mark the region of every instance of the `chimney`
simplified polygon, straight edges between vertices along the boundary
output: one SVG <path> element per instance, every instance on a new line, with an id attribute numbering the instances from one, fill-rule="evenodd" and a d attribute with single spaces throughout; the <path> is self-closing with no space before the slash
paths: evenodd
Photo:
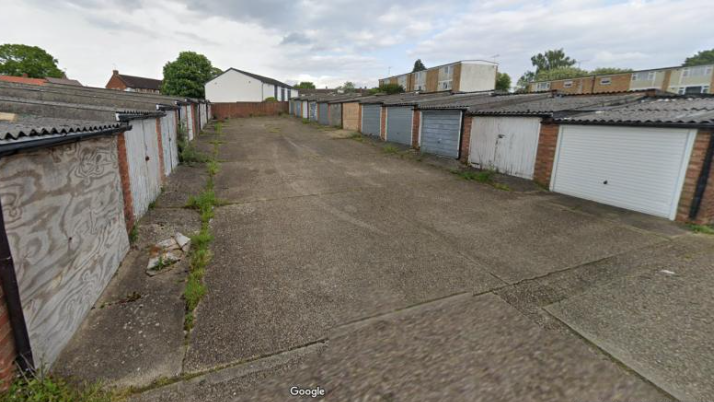
<path id="1" fill-rule="evenodd" d="M 118 70 L 113 70 L 113 76 L 117 76 L 119 74 Z"/>

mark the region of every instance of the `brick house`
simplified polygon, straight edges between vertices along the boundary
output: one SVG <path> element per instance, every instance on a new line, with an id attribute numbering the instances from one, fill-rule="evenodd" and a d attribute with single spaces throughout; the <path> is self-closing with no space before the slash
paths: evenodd
<path id="1" fill-rule="evenodd" d="M 113 70 L 113 73 L 105 88 L 130 92 L 155 93 L 160 93 L 162 82 L 161 80 L 120 74 L 117 70 Z"/>

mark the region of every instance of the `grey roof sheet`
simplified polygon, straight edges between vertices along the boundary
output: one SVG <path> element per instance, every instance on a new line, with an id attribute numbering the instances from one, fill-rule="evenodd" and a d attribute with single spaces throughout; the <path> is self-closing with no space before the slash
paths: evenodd
<path id="1" fill-rule="evenodd" d="M 679 125 L 714 126 L 714 97 L 700 97 L 694 98 L 682 97 L 680 98 L 659 98 L 645 99 L 637 103 L 621 106 L 607 108 L 593 112 L 560 118 L 560 122 L 616 124 L 620 123 L 629 124 L 633 123 L 647 125 Z"/>
<path id="2" fill-rule="evenodd" d="M 620 104 L 630 103 L 635 101 L 644 97 L 644 93 L 630 92 L 593 95 L 562 95 L 548 96 L 530 101 L 513 104 L 502 104 L 487 108 L 473 107 L 468 110 L 469 113 L 477 114 L 496 115 L 520 115 L 551 116 L 559 112 L 573 111 L 585 109 L 590 110 Z M 533 94 L 542 96 L 544 94 Z"/>
<path id="3" fill-rule="evenodd" d="M 382 104 L 390 106 L 403 105 L 414 105 L 417 101 L 422 100 L 441 98 L 445 98 L 454 95 L 450 92 L 434 92 L 430 93 L 408 92 L 409 93 L 404 93 L 388 95 L 377 95 L 372 98 L 365 99 L 360 103 Z"/>
<path id="4" fill-rule="evenodd" d="M 64 136 L 77 133 L 85 133 L 101 132 L 122 127 L 127 127 L 126 123 L 122 123 L 114 121 L 92 121 L 51 118 L 28 115 L 19 115 L 15 121 L 0 121 L 0 145 L 22 141 L 37 139 L 39 137 L 51 137 Z"/>
<path id="5" fill-rule="evenodd" d="M 50 83 L 62 85 L 81 86 L 83 85 L 77 80 L 65 78 L 44 77 Z"/>

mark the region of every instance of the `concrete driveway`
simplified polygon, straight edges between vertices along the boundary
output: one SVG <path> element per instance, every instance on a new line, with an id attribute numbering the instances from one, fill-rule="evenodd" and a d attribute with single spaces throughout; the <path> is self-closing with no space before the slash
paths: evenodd
<path id="1" fill-rule="evenodd" d="M 290 385 L 323 387 L 331 400 L 544 400 L 666 400 L 685 397 L 714 397 L 712 378 L 695 374 L 696 381 L 684 381 L 688 371 L 714 370 L 714 364 L 706 358 L 668 359 L 674 351 L 650 352 L 678 329 L 656 314 L 644 315 L 623 305 L 641 300 L 657 310 L 659 290 L 651 291 L 672 278 L 665 264 L 685 264 L 672 249 L 706 264 L 714 249 L 713 239 L 689 233 L 674 223 L 545 192 L 526 182 L 512 183 L 512 192 L 466 180 L 448 170 L 449 162 L 421 156 L 410 151 L 384 152 L 383 144 L 288 117 L 235 119 L 224 125 L 222 137 L 210 133 L 199 138 L 203 148 L 220 139 L 221 170 L 215 181 L 217 195 L 226 201 L 212 221 L 214 258 L 205 278 L 209 292 L 198 307 L 196 326 L 187 338 L 180 364 L 164 376 L 173 378 L 133 397 L 139 400 L 291 400 Z M 712 348 L 701 331 L 714 330 L 712 322 L 702 317 L 681 348 L 704 352 Z M 665 314 L 682 316 L 672 299 L 711 298 L 711 290 L 701 286 L 681 286 L 694 294 L 669 294 Z M 171 201 L 189 178 L 172 179 L 165 196 L 164 208 L 175 208 Z M 714 285 L 711 266 L 678 280 L 708 280 Z M 644 275 L 659 278 L 646 284 L 630 279 Z M 709 307 L 688 303 L 686 313 Z"/>

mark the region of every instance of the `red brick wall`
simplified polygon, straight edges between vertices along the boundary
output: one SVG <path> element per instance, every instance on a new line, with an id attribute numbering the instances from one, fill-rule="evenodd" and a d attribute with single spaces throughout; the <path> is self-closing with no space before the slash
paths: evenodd
<path id="1" fill-rule="evenodd" d="M 362 125 L 361 126 L 362 120 L 362 106 L 361 104 L 357 107 L 359 108 L 358 113 L 358 129 L 357 131 L 361 133 Z"/>
<path id="2" fill-rule="evenodd" d="M 162 184 L 165 180 L 165 166 L 163 148 L 160 119 L 158 117 L 156 120 L 156 129 L 157 137 L 158 141 L 159 151 L 160 175 Z"/>
<path id="3" fill-rule="evenodd" d="M 117 76 L 113 75 L 108 82 L 105 87 L 106 89 L 110 89 L 121 90 L 123 91 L 127 88 L 123 81 Z"/>
<path id="4" fill-rule="evenodd" d="M 229 118 L 239 118 L 255 116 L 273 116 L 282 113 L 288 113 L 288 102 L 237 102 L 233 103 L 212 103 L 212 113 L 217 119 L 222 120 Z"/>
<path id="5" fill-rule="evenodd" d="M 6 299 L 0 285 L 0 390 L 6 390 L 9 386 L 14 373 L 14 362 L 17 354 L 15 348 L 11 324 L 9 320 L 9 316 Z"/>
<path id="6" fill-rule="evenodd" d="M 420 149 L 419 138 L 419 132 L 421 116 L 421 111 L 415 109 L 414 114 L 412 129 L 412 147 L 417 150 Z"/>
<path id="7" fill-rule="evenodd" d="M 559 130 L 559 125 L 543 121 L 541 126 L 533 180 L 542 185 L 549 188 L 556 150 Z"/>
<path id="8" fill-rule="evenodd" d="M 701 174 L 706 154 L 711 138 L 712 131 L 704 130 L 700 130 L 697 135 L 692 152 L 680 198 L 676 219 L 679 221 L 689 221 L 689 214 L 696 190 L 698 181 Z M 706 189 L 700 206 L 698 215 L 693 221 L 699 224 L 709 224 L 714 222 L 714 172 L 710 172 Z M 714 169 L 713 165 L 710 169 Z"/>
<path id="9" fill-rule="evenodd" d="M 380 137 L 382 141 L 386 141 L 386 128 L 387 112 L 387 108 L 382 107 L 381 110 L 381 122 Z"/>
<path id="10" fill-rule="evenodd" d="M 125 220 L 127 231 L 128 233 L 133 227 L 135 219 L 133 213 L 133 198 L 131 192 L 129 171 L 127 157 L 127 152 L 125 140 L 125 133 L 120 133 L 117 137 L 118 161 L 123 195 Z"/>
<path id="11" fill-rule="evenodd" d="M 463 163 L 468 163 L 470 142 L 470 137 L 473 120 L 473 116 L 464 116 L 463 119 L 461 141 L 461 145 L 460 156 L 459 160 Z"/>

